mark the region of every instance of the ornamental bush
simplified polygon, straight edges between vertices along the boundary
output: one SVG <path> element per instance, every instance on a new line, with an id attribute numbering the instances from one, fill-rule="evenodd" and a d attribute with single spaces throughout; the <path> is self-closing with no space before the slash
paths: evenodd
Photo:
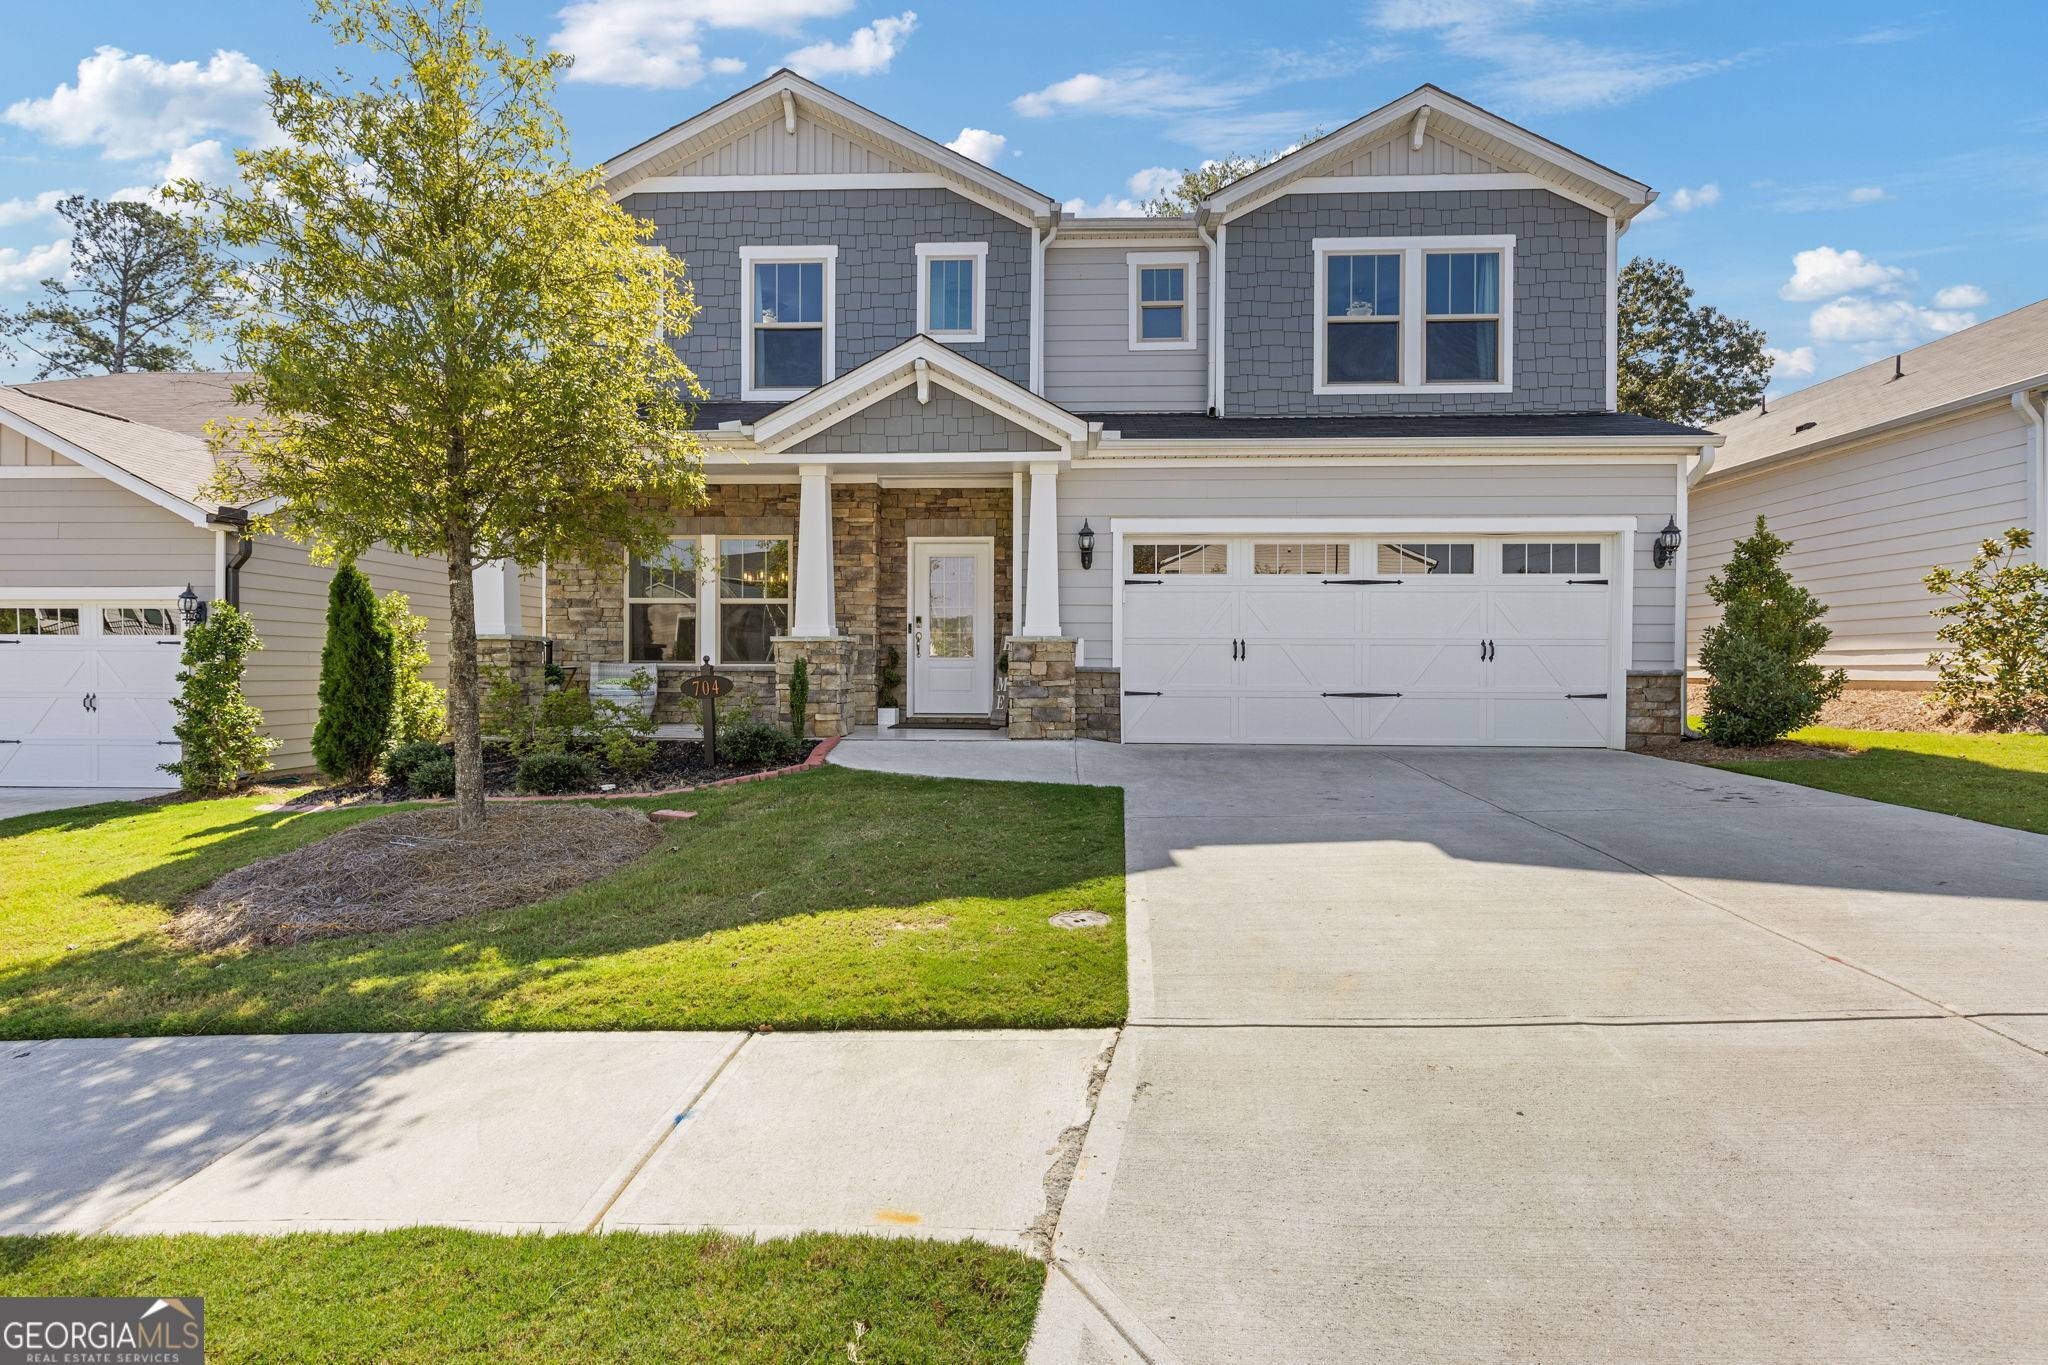
<path id="1" fill-rule="evenodd" d="M 596 786 L 598 774 L 595 761 L 587 755 L 558 752 L 535 752 L 522 759 L 517 767 L 516 786 L 518 791 L 526 794 L 547 795 L 590 790 Z"/>
<path id="2" fill-rule="evenodd" d="M 717 728 L 718 759 L 722 762 L 744 766 L 765 767 L 792 761 L 801 750 L 800 740 L 776 723 L 756 717 L 745 708 L 737 708 L 728 715 L 721 715 Z"/>
<path id="3" fill-rule="evenodd" d="M 2048 570 L 2028 553 L 2034 537 L 2028 529 L 2011 528 L 2000 537 L 1984 541 L 1966 571 L 1935 568 L 1923 580 L 1929 591 L 1948 599 L 1932 610 L 1943 622 L 1936 635 L 1949 649 L 1929 657 L 1939 676 L 1933 695 L 1949 712 L 1967 715 L 1982 728 L 2007 728 L 2048 723 Z"/>
<path id="4" fill-rule="evenodd" d="M 366 782 L 387 741 L 393 702 L 393 646 L 368 580 L 351 562 L 342 564 L 331 579 L 319 691 L 319 713 L 312 741 L 313 755 L 321 770 L 334 780 L 351 783 Z"/>
<path id="5" fill-rule="evenodd" d="M 246 615 L 224 602 L 214 602 L 207 620 L 187 629 L 181 656 L 180 694 L 172 704 L 179 718 L 173 728 L 182 746 L 180 759 L 159 766 L 178 777 L 186 791 L 223 791 L 232 789 L 244 773 L 257 773 L 270 767 L 267 755 L 277 742 L 261 735 L 262 713 L 242 695 L 242 676 L 247 655 L 263 647 Z"/>
<path id="6" fill-rule="evenodd" d="M 1764 745 L 1812 722 L 1842 690 L 1846 679 L 1842 670 L 1826 670 L 1812 662 L 1832 634 L 1820 621 L 1828 609 L 1809 592 L 1796 584 L 1780 562 L 1792 545 L 1773 534 L 1760 514 L 1751 536 L 1737 542 L 1727 565 L 1707 582 L 1707 594 L 1724 609 L 1721 621 L 1703 631 L 1699 661 L 1710 677 L 1703 728 L 1716 745 Z"/>
<path id="7" fill-rule="evenodd" d="M 384 768 L 387 777 L 395 783 L 408 784 L 418 768 L 447 756 L 440 743 L 424 740 L 413 740 L 395 747 L 384 759 Z"/>
<path id="8" fill-rule="evenodd" d="M 794 736 L 800 740 L 806 732 L 806 715 L 809 687 L 807 661 L 800 656 L 794 660 L 788 689 L 791 718 L 791 729 Z"/>
<path id="9" fill-rule="evenodd" d="M 444 754 L 413 768 L 407 780 L 408 794 L 419 798 L 454 796 L 456 784 L 455 764 L 452 756 Z"/>
<path id="10" fill-rule="evenodd" d="M 438 741 L 446 728 L 447 712 L 444 692 L 424 677 L 431 660 L 426 640 L 428 618 L 411 613 L 407 595 L 394 590 L 380 598 L 377 607 L 378 618 L 390 638 L 393 677 L 391 715 L 386 745 L 394 750 L 414 741 Z"/>

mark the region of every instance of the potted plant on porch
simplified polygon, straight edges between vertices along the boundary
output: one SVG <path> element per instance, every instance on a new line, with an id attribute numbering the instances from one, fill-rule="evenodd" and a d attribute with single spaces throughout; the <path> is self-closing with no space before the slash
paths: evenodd
<path id="1" fill-rule="evenodd" d="M 899 692 L 903 679 L 901 668 L 902 653 L 894 646 L 890 646 L 886 650 L 877 675 L 877 728 L 885 733 L 900 722 L 902 715 Z"/>

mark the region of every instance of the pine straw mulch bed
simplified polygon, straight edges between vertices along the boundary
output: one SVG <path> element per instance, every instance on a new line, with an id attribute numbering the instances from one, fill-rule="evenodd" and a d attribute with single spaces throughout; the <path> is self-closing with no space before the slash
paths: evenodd
<path id="1" fill-rule="evenodd" d="M 1702 765 L 1790 759 L 1799 760 L 1835 759 L 1853 757 L 1862 750 L 1783 740 L 1760 746 L 1720 746 L 1704 740 L 1690 741 L 1643 751 L 1649 756 Z"/>
<path id="2" fill-rule="evenodd" d="M 1826 705 L 1815 724 L 1839 729 L 1952 734 L 1995 733 L 1975 725 L 1967 716 L 1946 714 L 1933 703 L 1929 692 L 1898 689 L 1850 688 Z M 1694 679 L 1688 688 L 1688 711 L 1697 716 L 1705 709 L 1706 685 Z"/>
<path id="3" fill-rule="evenodd" d="M 240 946 L 282 946 L 319 938 L 405 929 L 537 902 L 603 876 L 647 853 L 662 841 L 662 833 L 642 810 L 565 802 L 494 808 L 482 829 L 467 835 L 458 830 L 454 808 L 418 809 L 370 819 L 309 845 L 232 871 L 197 894 L 173 917 L 172 934 L 184 945 L 203 950 Z"/>

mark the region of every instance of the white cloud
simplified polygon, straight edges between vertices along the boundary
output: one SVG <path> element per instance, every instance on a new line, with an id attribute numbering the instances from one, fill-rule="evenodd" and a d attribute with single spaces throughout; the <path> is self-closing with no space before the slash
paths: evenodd
<path id="1" fill-rule="evenodd" d="M 56 216 L 56 205 L 73 191 L 52 190 L 39 193 L 31 199 L 15 198 L 0 201 L 0 227 L 11 227 L 38 219 Z"/>
<path id="2" fill-rule="evenodd" d="M 1682 187 L 1661 196 L 1635 218 L 1636 223 L 1652 223 L 1668 217 L 1675 213 L 1686 213 L 1720 202 L 1721 191 L 1717 183 L 1707 182 L 1696 189 Z"/>
<path id="3" fill-rule="evenodd" d="M 1933 301 L 1936 307 L 1942 309 L 1970 309 L 1982 307 L 1989 303 L 1989 295 L 1982 287 L 1972 284 L 1960 284 L 1944 288 L 1935 293 Z"/>
<path id="4" fill-rule="evenodd" d="M 1766 353 L 1774 362 L 1772 377 L 1774 382 L 1781 379 L 1804 378 L 1812 376 L 1816 371 L 1817 359 L 1815 349 L 1811 346 L 1800 346 L 1788 350 L 1775 347 L 1766 347 Z"/>
<path id="5" fill-rule="evenodd" d="M 1138 170 L 1127 180 L 1127 187 L 1132 194 L 1147 198 L 1154 196 L 1180 183 L 1183 172 L 1167 167 L 1155 166 Z"/>
<path id="6" fill-rule="evenodd" d="M 1478 87 L 1485 98 L 1530 112 L 1562 112 L 1610 105 L 1721 70 L 1745 60 L 1748 54 L 1688 59 L 1682 54 L 1606 46 L 1543 34 L 1528 25 L 1549 10 L 1569 7 L 1554 0 L 1379 0 L 1368 12 L 1368 23 L 1391 33 L 1429 33 L 1449 55 L 1491 68 Z"/>
<path id="7" fill-rule="evenodd" d="M 48 97 L 17 100 L 0 117 L 64 147 L 98 145 L 106 159 L 134 160 L 153 155 L 169 155 L 218 133 L 257 140 L 275 135 L 268 112 L 267 76 L 248 57 L 237 51 L 218 50 L 204 66 L 194 61 L 170 62 L 104 45 L 78 65 L 75 84 L 61 82 Z"/>
<path id="8" fill-rule="evenodd" d="M 952 150 L 986 166 L 993 166 L 1004 150 L 1007 140 L 1005 136 L 988 130 L 964 126 L 957 137 L 945 144 Z"/>
<path id="9" fill-rule="evenodd" d="M 1144 217 L 1144 205 L 1134 199 L 1109 195 L 1091 204 L 1078 197 L 1067 200 L 1062 205 L 1065 214 L 1074 217 Z"/>
<path id="10" fill-rule="evenodd" d="M 799 73 L 812 78 L 835 75 L 868 76 L 886 72 L 903 44 L 917 27 L 918 17 L 914 11 L 906 11 L 896 17 L 879 19 L 854 31 L 845 43 L 818 42 L 789 53 L 783 63 Z"/>
<path id="11" fill-rule="evenodd" d="M 1815 340 L 1825 343 L 1879 343 L 1902 347 L 1961 330 L 1977 323 L 1976 314 L 1966 311 L 1931 310 L 1902 299 L 1875 300 L 1861 297 L 1842 297 L 1822 305 L 1810 317 L 1810 328 Z"/>
<path id="12" fill-rule="evenodd" d="M 1851 188 L 1846 196 L 1849 203 L 1855 205 L 1862 205 L 1886 201 L 1890 197 L 1884 188 L 1877 186 L 1860 186 Z"/>
<path id="13" fill-rule="evenodd" d="M 70 249 L 68 240 L 61 240 L 24 250 L 13 248 L 0 248 L 0 293 L 21 292 L 44 278 L 61 273 L 69 261 Z"/>
<path id="14" fill-rule="evenodd" d="M 1038 118 L 1069 112 L 1120 114 L 1155 114 L 1167 111 L 1218 108 L 1230 101 L 1223 91 L 1204 88 L 1202 83 L 1174 72 L 1138 68 L 1120 71 L 1111 75 L 1084 72 L 1015 98 L 1010 107 L 1020 116 Z"/>
<path id="15" fill-rule="evenodd" d="M 577 57 L 569 77 L 577 81 L 657 89 L 682 88 L 698 82 L 707 74 L 732 75 L 744 70 L 747 63 L 731 57 L 706 57 L 700 40 L 705 30 L 742 30 L 793 35 L 808 21 L 838 17 L 852 8 L 853 0 L 577 0 L 557 12 L 558 27 L 548 45 Z"/>
<path id="16" fill-rule="evenodd" d="M 1911 272 L 1902 268 L 1885 266 L 1853 249 L 1842 251 L 1824 245 L 1794 254 L 1794 273 L 1779 289 L 1780 297 L 1790 301 L 1813 301 L 1839 295 L 1870 292 L 1893 294 L 1912 278 Z"/>
<path id="17" fill-rule="evenodd" d="M 1019 116 L 1036 119 L 1063 115 L 1149 118 L 1164 122 L 1174 139 L 1207 152 L 1251 152 L 1280 140 L 1294 140 L 1319 117 L 1299 109 L 1247 109 L 1246 105 L 1290 84 L 1343 76 L 1355 77 L 1364 69 L 1393 55 L 1387 49 L 1329 50 L 1314 53 L 1274 49 L 1243 54 L 1224 71 L 1134 66 L 1103 72 L 1085 71 L 1013 98 L 1010 109 Z"/>

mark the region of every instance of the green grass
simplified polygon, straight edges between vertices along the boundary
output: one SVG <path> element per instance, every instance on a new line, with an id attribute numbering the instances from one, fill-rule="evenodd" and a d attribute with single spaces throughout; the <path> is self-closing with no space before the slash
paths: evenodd
<path id="1" fill-rule="evenodd" d="M 1719 764 L 1715 766 L 1756 776 L 2048 834 L 2048 735 L 1993 734 L 1975 735 L 1849 730 L 1813 726 L 1788 736 L 1793 741 L 1858 750 L 1853 756 L 1839 759 L 1793 759 Z"/>
<path id="2" fill-rule="evenodd" d="M 612 875 L 542 904 L 397 933 L 334 939 L 281 948 L 200 953 L 177 947 L 164 929 L 179 899 L 235 866 L 300 845 L 376 813 L 357 810 L 301 815 L 257 811 L 257 797 L 159 805 L 111 804 L 0 821 L 0 1037 L 381 1030 L 1054 1027 L 1116 1024 L 1126 1014 L 1121 793 L 1113 789 L 909 778 L 831 768 L 641 804 L 696 809 L 654 853 Z M 1112 916 L 1103 929 L 1052 929 L 1048 915 L 1088 907 Z"/>
<path id="3" fill-rule="evenodd" d="M 323 1362 L 558 1361 L 794 1362 L 1017 1361 L 1028 1340 L 1045 1273 L 1042 1263 L 981 1244 L 814 1235 L 758 1244 L 717 1234 L 500 1237 L 435 1228 L 388 1233 L 0 1239 L 0 1295 L 203 1297 L 209 1361 Z"/>

